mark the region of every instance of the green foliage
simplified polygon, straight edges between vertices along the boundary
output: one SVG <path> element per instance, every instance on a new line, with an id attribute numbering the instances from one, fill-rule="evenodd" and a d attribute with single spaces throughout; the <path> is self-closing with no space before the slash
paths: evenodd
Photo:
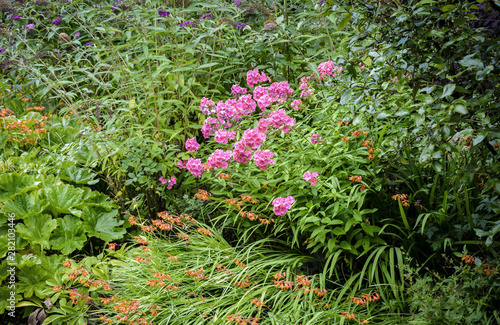
<path id="1" fill-rule="evenodd" d="M 498 278 L 489 272 L 497 273 L 497 269 L 491 270 L 488 264 L 471 267 L 467 265 L 454 266 L 454 273 L 448 277 L 444 277 L 438 274 L 424 275 L 414 274 L 414 282 L 409 289 L 409 301 L 411 310 L 414 315 L 411 319 L 412 323 L 427 324 L 441 323 L 452 324 L 495 324 L 500 320 L 498 313 L 494 306 L 498 303 Z M 490 270 L 486 274 L 485 270 Z"/>

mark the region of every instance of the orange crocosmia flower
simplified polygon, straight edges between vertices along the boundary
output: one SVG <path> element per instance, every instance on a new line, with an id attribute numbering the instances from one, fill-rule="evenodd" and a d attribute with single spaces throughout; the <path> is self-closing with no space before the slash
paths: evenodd
<path id="1" fill-rule="evenodd" d="M 265 306 L 265 303 L 262 301 L 260 301 L 256 298 L 252 299 L 251 301 L 256 307 L 260 308 Z"/>
<path id="2" fill-rule="evenodd" d="M 198 232 L 204 235 L 209 236 L 211 235 L 211 232 L 207 229 L 201 228 L 196 229 L 198 230 Z"/>
<path id="3" fill-rule="evenodd" d="M 178 258 L 171 255 L 168 257 L 169 260 L 175 262 L 179 262 L 179 259 Z"/>
<path id="4" fill-rule="evenodd" d="M 349 180 L 353 182 L 361 182 L 362 180 L 362 176 L 351 176 L 347 178 L 349 179 Z"/>
<path id="5" fill-rule="evenodd" d="M 280 280 L 285 278 L 286 274 L 285 272 L 281 273 L 277 272 L 279 273 L 275 273 L 273 276 L 276 280 Z"/>
<path id="6" fill-rule="evenodd" d="M 240 261 L 236 259 L 235 260 L 235 264 L 243 268 L 247 267 L 246 266 L 245 264 Z"/>
<path id="7" fill-rule="evenodd" d="M 355 315 L 354 313 L 350 313 L 346 311 L 342 311 L 341 314 L 341 315 L 346 317 L 346 319 L 353 320 L 355 320 Z"/>
<path id="8" fill-rule="evenodd" d="M 302 286 L 304 287 L 308 287 L 310 286 L 310 282 L 307 277 L 308 276 L 304 275 L 298 276 L 297 274 L 296 278 L 296 282 Z"/>

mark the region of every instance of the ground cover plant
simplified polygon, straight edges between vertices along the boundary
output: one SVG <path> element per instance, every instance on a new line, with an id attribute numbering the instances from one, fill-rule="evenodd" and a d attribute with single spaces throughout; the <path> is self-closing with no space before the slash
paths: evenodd
<path id="1" fill-rule="evenodd" d="M 6 1 L 0 1 L 1 128 L 0 227 L 1 284 L 15 284 L 15 295 L 2 286 L 0 309 L 4 323 L 57 324 L 369 324 L 498 323 L 499 283 L 498 232 L 500 207 L 498 97 L 499 9 L 497 1 L 387 1 L 376 3 L 345 1 L 296 2 L 220 1 Z M 15 307 L 16 319 L 8 314 Z"/>

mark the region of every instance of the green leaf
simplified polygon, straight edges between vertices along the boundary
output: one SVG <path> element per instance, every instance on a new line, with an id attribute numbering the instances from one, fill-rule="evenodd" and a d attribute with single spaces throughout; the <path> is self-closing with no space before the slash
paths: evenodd
<path id="1" fill-rule="evenodd" d="M 441 10 L 444 12 L 447 12 L 452 10 L 456 8 L 456 5 L 453 5 L 449 4 L 451 5 L 446 5 L 442 7 L 441 6 Z"/>
<path id="2" fill-rule="evenodd" d="M 45 298 L 43 292 L 47 287 L 45 281 L 50 280 L 53 276 L 46 271 L 39 265 L 33 265 L 33 266 L 21 268 L 17 275 L 19 282 L 15 284 L 17 291 L 21 293 L 24 292 L 24 298 L 30 298 L 34 294 L 41 299 Z"/>
<path id="3" fill-rule="evenodd" d="M 415 99 L 423 102 L 427 104 L 432 104 L 434 100 L 433 100 L 432 96 L 431 96 L 427 94 L 420 94 L 416 96 Z"/>
<path id="4" fill-rule="evenodd" d="M 72 214 L 76 211 L 73 208 L 83 202 L 82 197 L 84 190 L 82 189 L 76 188 L 68 184 L 63 184 L 65 185 L 54 186 L 45 190 L 47 198 L 50 204 L 48 208 L 56 217 L 62 213 L 68 214 Z"/>
<path id="5" fill-rule="evenodd" d="M 21 238 L 28 240 L 32 244 L 38 244 L 46 248 L 50 248 L 49 239 L 52 232 L 58 226 L 57 221 L 47 214 L 40 215 L 30 216 L 25 219 L 23 223 L 16 225 L 16 229 L 19 234 Z"/>
<path id="6" fill-rule="evenodd" d="M 1 209 L 2 213 L 6 214 L 14 213 L 17 220 L 21 220 L 30 215 L 41 214 L 46 207 L 48 206 L 48 202 L 42 197 L 40 189 L 39 191 L 34 191 L 28 194 L 24 193 L 21 195 L 16 196 L 11 200 L 7 201 Z"/>
<path id="7" fill-rule="evenodd" d="M 342 20 L 337 28 L 338 31 L 342 30 L 349 22 L 352 17 L 352 15 L 351 13 L 347 13 Z"/>
<path id="8" fill-rule="evenodd" d="M 444 86 L 443 93 L 442 92 L 441 98 L 452 95 L 454 90 L 456 86 L 455 84 L 448 84 Z"/>
<path id="9" fill-rule="evenodd" d="M 16 173 L 3 173 L 0 177 L 0 201 L 4 202 L 9 199 L 17 195 L 34 190 L 38 187 L 38 182 L 35 182 L 35 177 L 26 174 L 20 175 Z"/>
<path id="10" fill-rule="evenodd" d="M 459 62 L 461 65 L 467 68 L 474 69 L 482 69 L 485 67 L 484 66 L 481 60 L 477 58 L 475 58 L 473 57 L 477 54 L 472 54 L 467 56 L 466 56 L 461 60 Z"/>
<path id="11" fill-rule="evenodd" d="M 79 168 L 75 166 L 71 166 L 71 167 L 65 169 L 64 172 L 59 175 L 60 178 L 74 183 L 77 184 L 87 184 L 92 185 L 98 182 L 94 180 L 96 174 L 92 173 L 88 170 L 83 168 Z"/>
<path id="12" fill-rule="evenodd" d="M 451 106 L 454 111 L 457 112 L 461 114 L 467 114 L 468 112 L 466 106 L 466 102 L 463 100 L 457 100 L 453 102 Z"/>
<path id="13" fill-rule="evenodd" d="M 82 227 L 82 223 L 79 218 L 70 215 L 66 215 L 63 219 L 58 219 L 59 228 L 55 231 L 52 236 L 50 241 L 52 245 L 52 249 L 60 250 L 63 254 L 68 255 L 74 251 L 78 249 L 79 251 L 83 246 L 87 239 L 85 235 Z"/>
<path id="14" fill-rule="evenodd" d="M 123 220 L 118 221 L 115 217 L 119 214 L 117 210 L 113 210 L 109 212 L 105 209 L 98 207 L 89 207 L 87 206 L 83 208 L 81 217 L 84 222 L 83 226 L 84 230 L 88 232 L 88 237 L 96 237 L 108 242 L 121 238 L 126 232 L 124 229 L 117 229 L 115 228 L 123 224 Z"/>

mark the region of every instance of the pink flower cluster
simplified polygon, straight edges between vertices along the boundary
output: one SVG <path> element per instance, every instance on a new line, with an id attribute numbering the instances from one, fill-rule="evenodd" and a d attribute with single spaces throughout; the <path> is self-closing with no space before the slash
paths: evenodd
<path id="1" fill-rule="evenodd" d="M 300 91 L 301 89 L 301 93 L 300 97 L 302 98 L 303 97 L 307 98 L 311 97 L 314 92 L 314 90 L 311 85 L 310 80 L 310 79 L 314 79 L 314 75 L 312 73 L 311 75 L 307 77 L 305 76 L 301 78 L 301 84 L 299 88 Z"/>
<path id="2" fill-rule="evenodd" d="M 317 133 L 316 133 L 312 135 L 311 138 L 311 143 L 314 144 L 318 142 L 318 140 L 320 140 L 319 134 Z"/>
<path id="3" fill-rule="evenodd" d="M 271 82 L 271 79 L 265 75 L 264 71 L 260 74 L 258 69 L 254 69 L 247 72 L 247 83 L 249 87 L 252 87 L 256 84 L 261 82 L 265 82 L 267 81 Z"/>
<path id="4" fill-rule="evenodd" d="M 177 163 L 177 165 L 179 169 L 183 169 L 187 168 L 187 160 L 179 160 Z"/>
<path id="5" fill-rule="evenodd" d="M 217 149 L 216 151 L 211 154 L 207 161 L 208 165 L 213 168 L 227 168 L 228 166 L 228 161 L 231 160 L 233 153 L 231 150 L 224 151 L 220 149 Z"/>
<path id="6" fill-rule="evenodd" d="M 280 128 L 286 133 L 288 133 L 291 127 L 292 127 L 296 124 L 295 120 L 287 115 L 285 110 L 278 110 L 276 111 L 270 112 L 268 115 L 269 124 L 270 124 L 275 128 Z"/>
<path id="7" fill-rule="evenodd" d="M 191 138 L 186 141 L 185 148 L 189 151 L 197 151 L 200 147 L 200 146 L 197 142 L 195 138 Z"/>
<path id="8" fill-rule="evenodd" d="M 196 177 L 201 177 L 204 171 L 204 169 L 201 162 L 201 159 L 199 159 L 189 158 L 187 162 L 186 167 L 191 174 Z"/>
<path id="9" fill-rule="evenodd" d="M 299 99 L 295 100 L 294 100 L 291 105 L 292 108 L 297 111 L 298 110 L 302 107 L 302 101 Z"/>
<path id="10" fill-rule="evenodd" d="M 276 82 L 271 84 L 269 88 L 269 93 L 272 98 L 273 96 L 273 101 L 275 101 L 281 104 L 289 98 L 287 97 L 292 95 L 294 91 L 289 85 L 287 81 L 282 81 L 284 82 Z"/>
<path id="11" fill-rule="evenodd" d="M 252 156 L 252 151 L 246 150 L 246 148 L 241 139 L 240 141 L 239 141 L 235 143 L 235 147 L 233 151 L 233 159 L 237 161 L 239 163 L 244 163 L 244 164 L 248 163 Z"/>
<path id="12" fill-rule="evenodd" d="M 203 114 L 208 115 L 215 113 L 215 106 L 214 102 L 210 99 L 203 97 L 201 100 L 200 106 L 200 110 L 201 110 Z"/>
<path id="13" fill-rule="evenodd" d="M 320 79 L 323 79 L 325 75 L 335 77 L 336 75 L 336 71 L 340 72 L 344 68 L 336 66 L 331 60 L 329 61 L 323 62 L 318 66 L 318 70 L 320 77 Z"/>
<path id="14" fill-rule="evenodd" d="M 253 150 L 260 148 L 260 147 L 265 139 L 266 139 L 266 135 L 257 128 L 253 128 L 255 129 L 247 129 L 244 133 L 242 138 L 241 141 L 244 146 Z"/>
<path id="15" fill-rule="evenodd" d="M 273 208 L 274 213 L 279 216 L 281 215 L 285 215 L 295 201 L 295 199 L 291 196 L 286 197 L 288 198 L 279 197 L 275 199 L 274 199 L 272 203 L 274 207 Z"/>
<path id="16" fill-rule="evenodd" d="M 318 72 L 321 80 L 323 80 L 325 76 L 329 76 L 336 77 L 337 73 L 343 70 L 343 68 L 335 65 L 332 60 L 320 63 L 318 67 Z M 313 80 L 317 78 L 313 73 L 309 76 L 305 76 L 301 78 L 301 84 L 299 88 L 301 92 L 300 98 L 304 97 L 307 98 L 311 97 L 314 92 L 314 89 L 311 84 L 311 79 Z"/>
<path id="17" fill-rule="evenodd" d="M 228 142 L 228 140 L 235 140 L 236 131 L 229 131 L 218 129 L 220 130 L 215 131 L 215 135 L 214 139 L 217 143 L 222 144 L 227 144 Z"/>
<path id="18" fill-rule="evenodd" d="M 224 125 L 224 121 L 220 119 L 212 117 L 208 117 L 204 122 L 203 126 L 201 130 L 202 134 L 203 134 L 204 138 L 209 138 L 211 134 L 217 130 L 220 125 Z"/>
<path id="19" fill-rule="evenodd" d="M 269 150 L 265 150 L 261 151 L 262 150 L 256 150 L 254 154 L 254 160 L 256 165 L 262 170 L 267 170 L 268 166 L 268 165 L 272 165 L 275 164 L 275 161 L 271 159 L 274 155 L 274 153 Z"/>
<path id="20" fill-rule="evenodd" d="M 320 175 L 316 172 L 312 172 L 312 173 L 308 171 L 303 175 L 303 179 L 310 182 L 311 185 L 315 186 L 315 185 L 317 181 L 316 177 L 317 177 Z"/>
<path id="21" fill-rule="evenodd" d="M 236 97 L 239 95 L 244 94 L 248 91 L 246 90 L 248 89 L 240 87 L 238 84 L 236 84 L 231 87 L 231 91 L 233 96 Z"/>
<path id="22" fill-rule="evenodd" d="M 171 176 L 170 180 L 165 179 L 161 176 L 159 179 L 160 182 L 164 185 L 168 183 L 167 189 L 171 189 L 176 183 L 176 178 L 173 176 Z"/>

